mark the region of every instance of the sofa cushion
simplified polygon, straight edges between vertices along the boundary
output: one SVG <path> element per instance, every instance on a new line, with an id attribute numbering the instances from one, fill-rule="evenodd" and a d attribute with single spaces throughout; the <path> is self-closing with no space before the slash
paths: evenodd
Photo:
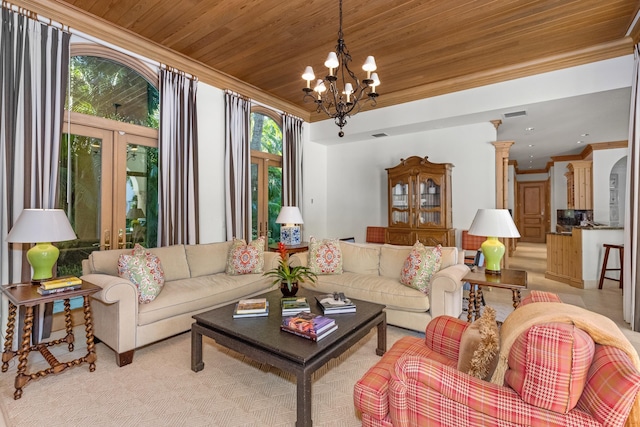
<path id="1" fill-rule="evenodd" d="M 101 274 L 105 274 L 114 276 L 118 276 L 118 262 L 120 255 L 124 254 L 131 255 L 131 249 L 120 249 L 117 250 L 94 251 L 89 256 L 90 273 Z"/>
<path id="2" fill-rule="evenodd" d="M 311 271 L 317 274 L 342 274 L 343 270 L 343 260 L 340 245 L 338 239 L 324 239 L 320 241 L 311 236 L 309 244 L 309 267 Z"/>
<path id="3" fill-rule="evenodd" d="M 412 250 L 412 246 L 398 246 L 385 244 L 380 247 L 380 275 L 386 277 L 400 281 L 400 276 L 404 263 Z"/>
<path id="4" fill-rule="evenodd" d="M 197 277 L 224 272 L 226 268 L 227 258 L 232 241 L 227 242 L 213 243 L 207 244 L 185 245 L 185 249 L 187 260 L 189 266 L 191 277 Z"/>
<path id="5" fill-rule="evenodd" d="M 319 275 L 314 285 L 302 285 L 314 291 L 324 293 L 343 292 L 348 297 L 385 305 L 389 308 L 421 313 L 428 311 L 430 306 L 429 297 L 418 290 L 402 285 L 399 281 L 384 277 L 347 272 L 339 275 Z"/>
<path id="6" fill-rule="evenodd" d="M 376 275 L 379 274 L 380 246 L 352 243 L 341 241 L 339 243 L 341 251 L 343 264 L 343 271 L 363 274 Z"/>
<path id="7" fill-rule="evenodd" d="M 262 274 L 264 265 L 264 236 L 252 241 L 248 245 L 243 239 L 235 239 L 229 249 L 226 269 L 226 273 L 230 275 L 255 274 Z"/>
<path id="8" fill-rule="evenodd" d="M 136 244 L 131 254 L 124 254 L 120 255 L 118 263 L 118 275 L 130 281 L 137 286 L 138 297 L 138 301 L 141 305 L 153 301 L 162 289 L 165 281 L 165 277 L 160 260 L 156 255 L 152 254 L 139 244 Z"/>
<path id="9" fill-rule="evenodd" d="M 165 283 L 162 291 L 152 304 L 140 305 L 138 309 L 138 325 L 142 326 L 188 313 L 194 314 L 197 312 L 214 308 L 237 301 L 248 296 L 255 295 L 275 289 L 269 278 L 256 274 L 234 275 L 228 275 L 224 273 L 179 280 Z"/>
<path id="10" fill-rule="evenodd" d="M 480 318 L 470 325 L 463 333 L 460 342 L 460 346 L 458 358 L 458 370 L 464 372 L 481 379 L 489 380 L 498 363 L 499 335 L 498 327 L 495 316 L 496 312 L 492 307 L 486 306 Z"/>
<path id="11" fill-rule="evenodd" d="M 509 352 L 508 363 L 509 368 L 505 375 L 505 383 L 514 389 L 527 404 L 565 414 L 575 407 L 582 394 L 595 351 L 595 344 L 587 333 L 570 324 L 560 323 L 547 323 L 533 326 L 516 338 Z"/>
<path id="12" fill-rule="evenodd" d="M 425 294 L 429 294 L 431 277 L 440 269 L 441 247 L 439 245 L 434 248 L 427 248 L 421 243 L 417 241 L 404 263 L 400 277 L 400 282 L 404 285 L 412 287 L 419 290 Z"/>

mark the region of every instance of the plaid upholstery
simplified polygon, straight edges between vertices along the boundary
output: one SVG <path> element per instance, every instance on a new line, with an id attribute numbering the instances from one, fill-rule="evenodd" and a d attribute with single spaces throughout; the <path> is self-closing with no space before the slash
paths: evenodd
<path id="1" fill-rule="evenodd" d="M 582 410 L 591 413 L 598 421 L 607 426 L 622 426 L 626 419 L 634 400 L 640 389 L 640 374 L 623 351 L 613 347 L 596 345 L 594 359 L 590 368 L 586 386 L 577 407 Z"/>
<path id="2" fill-rule="evenodd" d="M 366 229 L 366 242 L 371 243 L 385 243 L 386 233 L 386 227 L 368 226 Z"/>
<path id="3" fill-rule="evenodd" d="M 588 334 L 572 325 L 561 323 L 550 323 L 531 327 L 516 339 L 509 354 L 509 368 L 505 375 L 505 383 L 513 388 L 520 396 L 525 403 L 560 413 L 566 413 L 575 407 L 583 391 L 589 369 L 593 359 L 595 344 Z"/>
<path id="4" fill-rule="evenodd" d="M 532 290 L 529 295 L 522 299 L 519 305 L 520 306 L 535 302 L 556 302 L 560 303 L 562 302 L 556 294 L 542 291 Z"/>
<path id="5" fill-rule="evenodd" d="M 397 360 L 402 356 L 406 354 L 413 355 L 418 355 L 435 360 L 442 364 L 456 366 L 457 364 L 457 359 L 451 360 L 433 351 L 425 345 L 423 340 L 415 337 L 403 337 L 394 344 L 390 350 L 386 352 L 378 363 L 368 370 L 366 374 L 354 385 L 354 404 L 361 412 L 366 413 L 379 420 L 383 420 L 388 415 L 388 385 L 392 370 Z"/>
<path id="6" fill-rule="evenodd" d="M 362 427 L 394 427 L 389 416 L 382 420 L 379 420 L 365 413 L 362 413 Z"/>
<path id="7" fill-rule="evenodd" d="M 481 236 L 469 235 L 467 230 L 463 230 L 461 238 L 462 239 L 461 248 L 464 250 L 479 250 L 482 243 L 488 238 L 485 236 Z"/>
<path id="8" fill-rule="evenodd" d="M 425 342 L 426 346 L 435 352 L 446 357 L 448 359 L 457 361 L 459 355 L 460 341 L 464 332 L 471 324 L 467 322 L 450 316 L 438 316 L 430 321 L 425 332 Z"/>
<path id="9" fill-rule="evenodd" d="M 405 356 L 399 360 L 389 385 L 389 400 L 390 416 L 394 426 L 418 426 L 422 427 L 439 426 L 445 427 L 460 426 L 551 426 L 591 427 L 602 426 L 596 419 L 582 411 L 575 409 L 566 414 L 557 413 L 526 404 L 513 389 L 486 382 L 431 360 L 414 356 Z"/>

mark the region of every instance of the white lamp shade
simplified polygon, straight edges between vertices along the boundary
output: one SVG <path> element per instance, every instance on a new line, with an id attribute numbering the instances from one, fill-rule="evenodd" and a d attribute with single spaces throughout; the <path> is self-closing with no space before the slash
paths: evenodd
<path id="1" fill-rule="evenodd" d="M 313 80 L 315 79 L 315 75 L 312 67 L 311 66 L 307 66 L 302 76 L 303 79 L 309 81 Z"/>
<path id="2" fill-rule="evenodd" d="M 321 79 L 317 80 L 317 83 L 314 89 L 314 91 L 318 92 L 320 94 L 326 91 L 326 87 Z"/>
<path id="3" fill-rule="evenodd" d="M 375 71 L 377 68 L 374 57 L 372 56 L 368 56 L 365 61 L 363 67 L 362 67 L 364 71 Z"/>
<path id="4" fill-rule="evenodd" d="M 59 209 L 24 209 L 16 221 L 13 227 L 5 240 L 11 243 L 26 243 L 55 242 L 75 240 L 77 237 L 70 224 L 64 211 Z"/>
<path id="5" fill-rule="evenodd" d="M 508 210 L 504 209 L 478 209 L 474 219 L 467 233 L 473 235 L 489 237 L 518 238 L 521 237 Z"/>
<path id="6" fill-rule="evenodd" d="M 380 81 L 377 73 L 372 73 L 371 78 L 373 81 L 372 85 L 375 86 L 376 86 L 380 85 Z"/>
<path id="7" fill-rule="evenodd" d="M 336 68 L 339 66 L 339 62 L 337 56 L 335 52 L 330 52 L 324 64 L 327 68 Z"/>
<path id="8" fill-rule="evenodd" d="M 303 220 L 299 208 L 294 206 L 283 206 L 276 220 L 276 223 L 281 224 L 303 224 Z"/>
<path id="9" fill-rule="evenodd" d="M 345 89 L 343 93 L 346 94 L 352 94 L 353 92 L 353 87 L 351 83 L 346 83 L 345 85 Z"/>

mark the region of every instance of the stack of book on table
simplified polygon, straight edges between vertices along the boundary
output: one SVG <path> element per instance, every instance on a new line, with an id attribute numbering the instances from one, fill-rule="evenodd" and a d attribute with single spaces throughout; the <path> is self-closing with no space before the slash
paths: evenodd
<path id="1" fill-rule="evenodd" d="M 305 297 L 283 297 L 281 300 L 282 316 L 289 316 L 297 314 L 301 312 L 310 312 L 310 306 L 307 301 Z"/>
<path id="2" fill-rule="evenodd" d="M 281 326 L 281 330 L 309 339 L 313 341 L 318 341 L 337 329 L 338 327 L 334 320 L 314 313 L 306 312 L 302 312 L 292 316 L 283 317 Z"/>
<path id="3" fill-rule="evenodd" d="M 233 318 L 255 317 L 268 316 L 269 310 L 269 304 L 266 298 L 256 298 L 252 299 L 243 299 L 236 303 L 234 310 Z"/>
<path id="4" fill-rule="evenodd" d="M 322 296 L 317 296 L 316 298 L 324 313 L 325 314 L 351 313 L 356 312 L 356 305 L 342 293 L 334 292 L 333 294 L 329 294 Z"/>
<path id="5" fill-rule="evenodd" d="M 82 281 L 80 278 L 73 276 L 64 276 L 61 277 L 40 281 L 40 285 L 36 291 L 42 295 L 48 295 L 66 292 L 68 291 L 80 289 L 82 285 Z"/>

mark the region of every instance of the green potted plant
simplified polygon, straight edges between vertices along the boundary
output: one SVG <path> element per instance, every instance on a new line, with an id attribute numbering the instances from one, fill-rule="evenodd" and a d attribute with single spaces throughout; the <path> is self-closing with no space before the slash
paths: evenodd
<path id="1" fill-rule="evenodd" d="M 297 292 L 299 282 L 307 282 L 314 283 L 317 278 L 316 273 L 312 272 L 307 266 L 289 266 L 289 256 L 284 245 L 281 241 L 278 245 L 278 251 L 280 255 L 279 264 L 277 268 L 265 272 L 264 275 L 274 279 L 272 283 L 276 284 L 280 283 L 280 288 L 284 296 L 294 296 Z"/>

